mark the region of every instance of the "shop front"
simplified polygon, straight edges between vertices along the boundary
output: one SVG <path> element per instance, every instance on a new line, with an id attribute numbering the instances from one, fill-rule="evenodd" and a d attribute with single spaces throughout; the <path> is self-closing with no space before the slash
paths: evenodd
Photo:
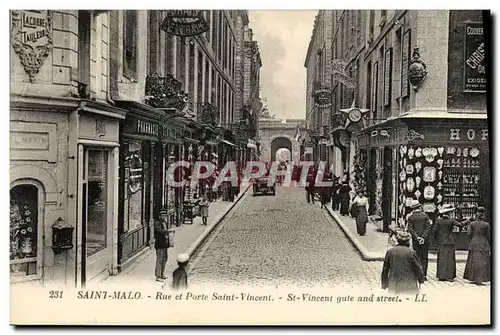
<path id="1" fill-rule="evenodd" d="M 379 207 L 379 197 L 385 226 L 395 219 L 399 226 L 406 226 L 407 216 L 411 211 L 408 205 L 413 198 L 423 204 L 423 209 L 435 223 L 439 209 L 444 204 L 451 204 L 457 209 L 452 213 L 454 219 L 461 220 L 472 217 L 477 206 L 484 206 L 490 211 L 491 188 L 488 133 L 488 123 L 486 114 L 470 114 L 444 113 L 442 118 L 408 115 L 368 130 L 358 138 L 368 152 L 369 166 L 375 166 L 375 170 L 368 173 L 368 184 L 375 179 L 375 202 Z M 458 249 L 465 249 L 469 246 L 465 227 L 460 231 L 456 229 Z M 377 167 L 384 167 L 381 172 Z M 431 247 L 435 247 L 431 241 Z"/>
<path id="2" fill-rule="evenodd" d="M 11 282 L 22 282 L 84 286 L 96 279 L 105 277 L 117 272 L 117 242 L 116 229 L 118 225 L 117 209 L 119 138 L 119 121 L 125 118 L 126 111 L 95 102 L 76 99 L 53 99 L 49 101 L 42 98 L 22 99 L 11 101 L 11 223 Z"/>
<path id="3" fill-rule="evenodd" d="M 123 122 L 121 130 L 120 179 L 120 186 L 119 195 L 120 199 L 119 210 L 119 248 L 118 257 L 120 266 L 124 267 L 136 256 L 153 243 L 154 239 L 153 229 L 154 219 L 162 206 L 162 199 L 157 186 L 163 184 L 162 165 L 163 150 L 160 141 L 160 135 L 161 125 L 158 121 L 160 117 L 158 111 L 144 105 L 139 109 L 133 108 L 139 104 L 129 103 L 127 119 Z"/>

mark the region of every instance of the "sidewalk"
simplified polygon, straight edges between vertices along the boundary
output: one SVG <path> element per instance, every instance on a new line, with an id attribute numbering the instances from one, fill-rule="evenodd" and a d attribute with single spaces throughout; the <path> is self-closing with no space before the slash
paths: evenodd
<path id="1" fill-rule="evenodd" d="M 377 231 L 375 225 L 370 222 L 367 223 L 366 234 L 363 236 L 358 235 L 356 231 L 356 224 L 354 219 L 349 216 L 341 216 L 338 211 L 333 211 L 330 204 L 327 206 L 327 210 L 331 216 L 344 232 L 349 239 L 362 256 L 364 260 L 371 261 L 383 261 L 385 257 L 385 254 L 389 247 L 388 240 L 388 235 L 389 234 Z M 456 251 L 456 261 L 460 263 L 462 262 L 466 262 L 467 258 L 467 251 Z M 436 261 L 437 254 L 429 252 L 429 261 Z"/>
<path id="2" fill-rule="evenodd" d="M 243 183 L 241 187 L 241 192 L 234 202 L 228 202 L 220 200 L 211 203 L 209 209 L 209 216 L 207 226 L 202 225 L 202 220 L 199 216 L 195 218 L 192 225 L 187 223 L 175 228 L 175 246 L 168 251 L 168 258 L 165 275 L 169 277 L 177 266 L 176 259 L 177 255 L 181 253 L 185 253 L 192 257 L 198 248 L 217 225 L 245 194 L 249 190 L 250 183 Z M 109 277 L 103 284 L 122 285 L 151 285 L 154 283 L 161 285 L 161 283 L 155 282 L 154 270 L 156 259 L 156 253 L 153 247 L 151 248 L 118 275 Z"/>

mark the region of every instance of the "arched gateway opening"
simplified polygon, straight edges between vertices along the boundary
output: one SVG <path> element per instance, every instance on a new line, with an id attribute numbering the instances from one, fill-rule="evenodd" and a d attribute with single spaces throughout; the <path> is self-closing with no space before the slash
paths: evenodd
<path id="1" fill-rule="evenodd" d="M 294 152 L 292 150 L 292 144 L 291 140 L 286 137 L 275 137 L 271 142 L 271 151 L 270 160 L 271 162 L 276 160 L 277 153 L 279 149 L 288 149 L 290 153 Z"/>

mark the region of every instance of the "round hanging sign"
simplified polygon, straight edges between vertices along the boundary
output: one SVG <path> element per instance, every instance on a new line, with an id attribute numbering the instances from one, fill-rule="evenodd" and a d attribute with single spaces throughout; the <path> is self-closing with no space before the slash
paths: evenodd
<path id="1" fill-rule="evenodd" d="M 326 88 L 322 88 L 317 90 L 314 93 L 315 106 L 321 108 L 328 108 L 332 106 L 332 91 Z"/>

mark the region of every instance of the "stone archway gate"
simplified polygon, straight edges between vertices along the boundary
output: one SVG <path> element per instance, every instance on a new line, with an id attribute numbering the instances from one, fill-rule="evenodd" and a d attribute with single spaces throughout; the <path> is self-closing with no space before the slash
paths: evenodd
<path id="1" fill-rule="evenodd" d="M 305 135 L 305 131 L 306 123 L 305 119 L 286 119 L 284 123 L 282 119 L 261 119 L 259 122 L 260 150 L 261 154 L 260 161 L 274 161 L 277 149 L 276 145 L 272 146 L 273 140 L 279 140 L 283 143 L 291 143 L 291 158 L 293 162 L 300 162 L 300 143 L 294 139 L 298 125 L 303 138 Z"/>

